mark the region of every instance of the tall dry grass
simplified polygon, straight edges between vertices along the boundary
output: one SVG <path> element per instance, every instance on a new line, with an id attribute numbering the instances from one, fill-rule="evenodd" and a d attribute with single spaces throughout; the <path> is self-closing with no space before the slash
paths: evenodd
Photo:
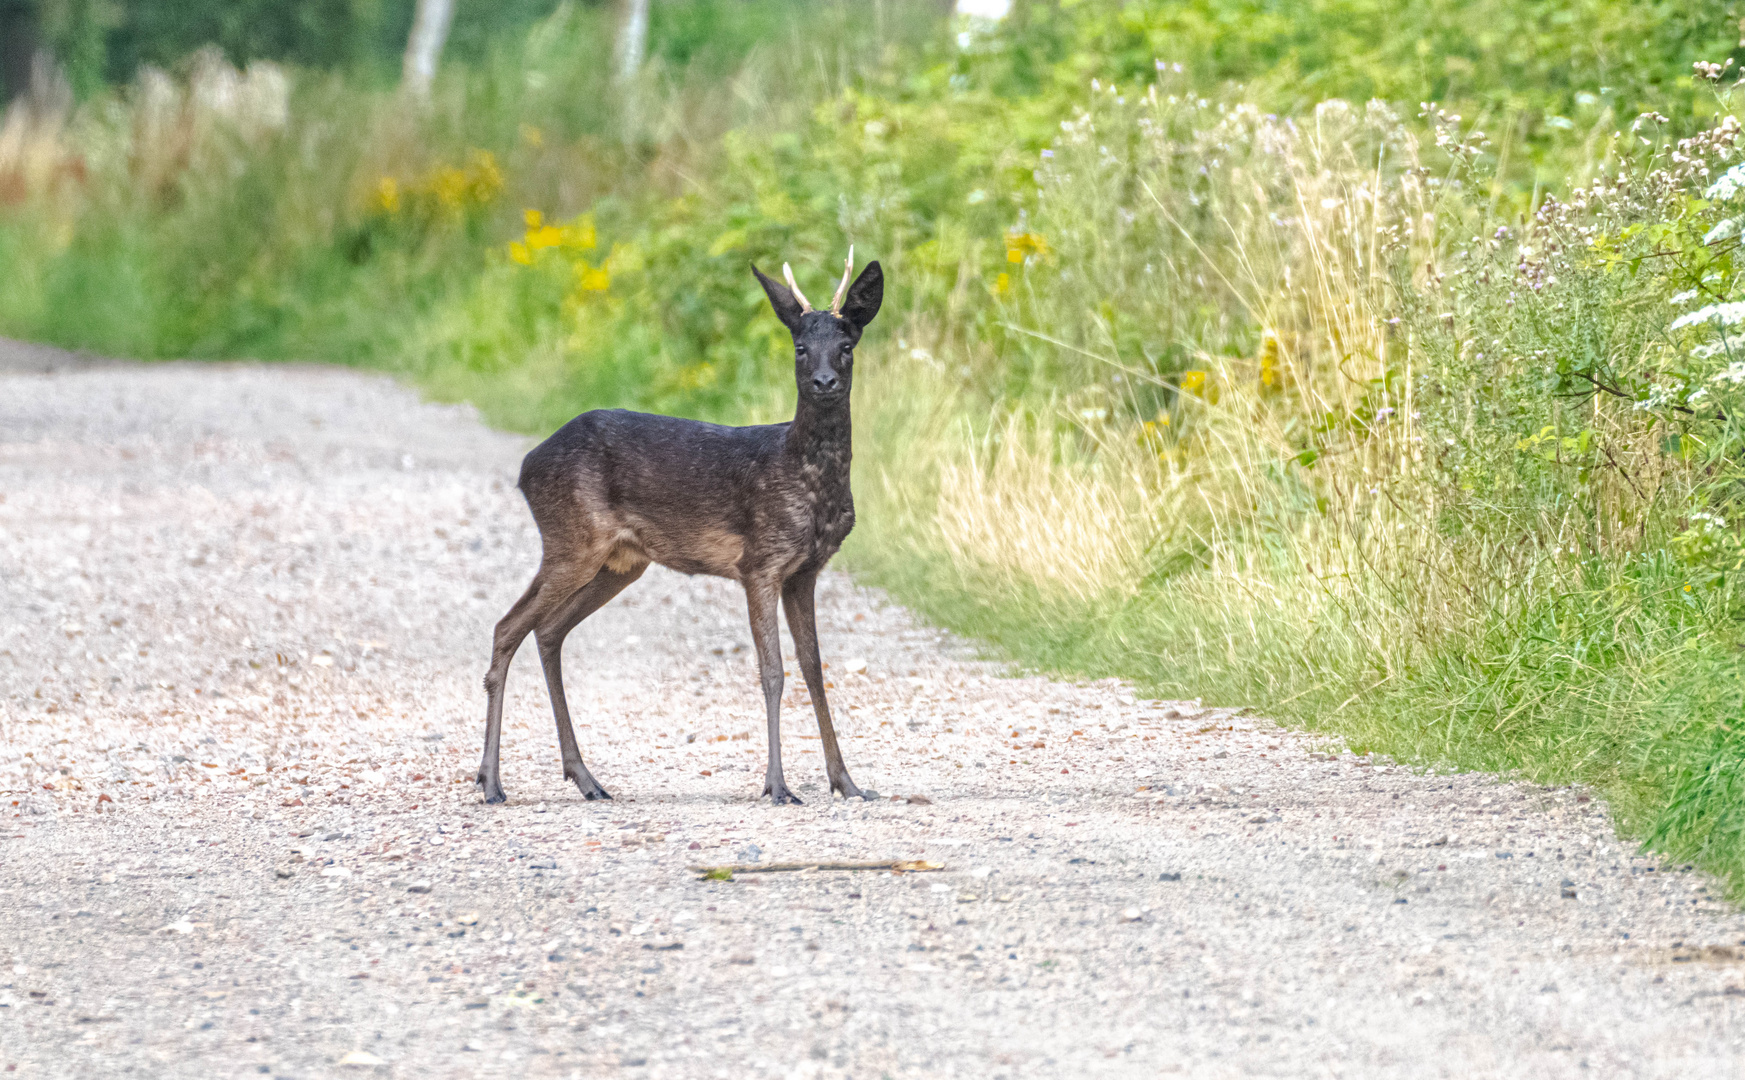
<path id="1" fill-rule="evenodd" d="M 1492 301 L 1550 307 L 1565 301 L 1538 297 L 1514 275 L 1463 292 L 1453 278 L 1473 277 L 1462 233 L 1499 227 L 1472 198 L 1466 168 L 1481 136 L 1443 131 L 1433 174 L 1416 137 L 1390 107 L 1327 102 L 1301 124 L 1237 104 L 1213 111 L 1153 87 L 1142 99 L 1079 117 L 1040 174 L 1045 206 L 1028 224 L 1051 246 L 1008 311 L 1008 328 L 1088 367 L 1079 390 L 1067 399 L 1011 403 L 985 421 L 938 433 L 937 542 L 971 575 L 1018 580 L 1080 600 L 1135 594 L 1162 575 L 1244 611 L 1255 599 L 1304 633 L 1338 627 L 1352 638 L 1347 649 L 1397 671 L 1454 637 L 1514 616 L 1536 596 L 1575 589 L 1587 556 L 1624 541 L 1618 522 L 1632 522 L 1636 539 L 1657 510 L 1689 497 L 1697 478 L 1690 464 L 1657 451 L 1656 416 L 1593 393 L 1581 407 L 1616 468 L 1599 468 L 1532 513 L 1490 512 L 1437 460 L 1459 436 L 1461 378 L 1506 377 L 1512 360 L 1482 372 L 1447 373 L 1446 348 L 1473 350 L 1471 337 Z M 1195 347 L 1171 366 L 1123 346 L 1105 311 L 1125 307 L 1173 321 Z M 1474 444 L 1531 435 L 1546 403 L 1528 385 L 1514 388 L 1520 429 L 1471 434 Z M 1188 325 L 1172 310 L 1190 305 L 1255 329 L 1237 356 L 1228 329 Z M 1111 219 L 1129 237 L 1158 239 L 1111 256 L 1077 240 Z M 1553 224 L 1529 220 L 1512 232 L 1511 253 L 1552 243 Z M 1131 157 L 1114 162 L 1107 145 L 1132 141 Z M 1182 159 L 1217 166 L 1187 175 Z M 1490 262 L 1509 260 L 1498 244 Z"/>

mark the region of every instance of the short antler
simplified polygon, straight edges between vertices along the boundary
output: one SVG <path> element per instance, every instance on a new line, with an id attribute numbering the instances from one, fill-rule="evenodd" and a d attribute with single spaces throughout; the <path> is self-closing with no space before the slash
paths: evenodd
<path id="1" fill-rule="evenodd" d="M 788 263 L 784 263 L 783 268 L 784 277 L 790 290 L 800 305 L 803 313 L 810 312 L 814 310 L 796 283 L 791 267 Z"/>
<path id="2" fill-rule="evenodd" d="M 831 305 L 831 314 L 840 317 L 841 307 L 850 283 L 853 267 L 853 247 L 851 243 L 845 263 L 845 269 L 844 274 L 835 292 Z"/>

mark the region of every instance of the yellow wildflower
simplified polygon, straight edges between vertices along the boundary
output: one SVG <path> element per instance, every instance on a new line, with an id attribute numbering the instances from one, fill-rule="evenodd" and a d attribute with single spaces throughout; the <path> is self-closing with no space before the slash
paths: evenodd
<path id="1" fill-rule="evenodd" d="M 537 251 L 558 246 L 564 242 L 564 230 L 554 226 L 543 225 L 528 230 L 525 237 L 525 242 L 530 251 Z"/>
<path id="2" fill-rule="evenodd" d="M 523 265 L 529 265 L 539 257 L 539 253 L 548 249 L 563 249 L 571 251 L 589 251 L 597 246 L 597 231 L 591 215 L 583 215 L 566 224 L 548 224 L 541 211 L 530 208 L 523 211 L 526 230 L 521 240 L 511 243 L 509 253 L 512 260 Z M 603 291 L 606 285 L 580 286 L 586 263 L 584 259 L 575 266 L 579 286 L 594 291 Z"/>
<path id="3" fill-rule="evenodd" d="M 1283 375 L 1279 365 L 1280 355 L 1279 342 L 1276 333 L 1269 329 L 1263 335 L 1259 360 L 1259 380 L 1263 386 L 1270 389 L 1282 386 Z"/>
<path id="4" fill-rule="evenodd" d="M 1199 395 L 1203 394 L 1206 384 L 1207 372 L 1199 370 L 1189 370 L 1182 373 L 1179 382 L 1179 388 L 1184 392 Z"/>
<path id="5" fill-rule="evenodd" d="M 376 195 L 378 204 L 383 212 L 390 215 L 397 214 L 400 208 L 400 192 L 398 183 L 393 177 L 383 176 L 378 183 Z"/>
<path id="6" fill-rule="evenodd" d="M 1010 274 L 1002 272 L 997 275 L 994 286 L 994 290 L 997 295 L 1004 296 L 1010 292 L 1011 285 Z"/>
<path id="7" fill-rule="evenodd" d="M 583 291 L 596 292 L 604 292 L 610 287 L 611 277 L 610 271 L 604 267 L 596 268 L 590 266 L 584 259 L 576 267 L 577 286 Z"/>
<path id="8" fill-rule="evenodd" d="M 468 194 L 475 203 L 482 205 L 492 202 L 503 187 L 503 178 L 501 170 L 493 154 L 489 151 L 475 150 L 472 154 L 472 166 L 469 172 Z"/>
<path id="9" fill-rule="evenodd" d="M 1013 232 L 1007 234 L 1005 238 L 1007 259 L 1009 263 L 1018 264 L 1025 263 L 1030 255 L 1045 257 L 1050 252 L 1045 238 L 1039 234 L 1028 232 Z"/>

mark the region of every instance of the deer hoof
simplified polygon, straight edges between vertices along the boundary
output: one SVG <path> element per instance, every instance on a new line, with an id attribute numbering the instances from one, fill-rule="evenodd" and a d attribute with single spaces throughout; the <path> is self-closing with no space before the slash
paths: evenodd
<path id="1" fill-rule="evenodd" d="M 612 796 L 607 792 L 591 774 L 584 769 L 579 775 L 566 773 L 566 779 L 572 780 L 586 801 L 612 800 Z"/>
<path id="2" fill-rule="evenodd" d="M 494 776 L 485 776 L 485 769 L 478 769 L 478 775 L 473 776 L 473 781 L 485 794 L 485 803 L 507 803 L 511 799 L 503 793 L 503 783 Z"/>
<path id="3" fill-rule="evenodd" d="M 781 786 L 767 786 L 764 793 L 770 796 L 772 805 L 803 805 L 802 801 L 783 785 Z"/>

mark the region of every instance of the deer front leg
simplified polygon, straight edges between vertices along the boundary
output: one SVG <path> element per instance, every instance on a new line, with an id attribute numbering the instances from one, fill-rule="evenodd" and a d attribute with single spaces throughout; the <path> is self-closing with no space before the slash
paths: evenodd
<path id="1" fill-rule="evenodd" d="M 753 578 L 745 583 L 752 635 L 759 662 L 762 687 L 765 696 L 769 747 L 764 794 L 770 796 L 774 805 L 802 802 L 785 785 L 781 760 L 779 715 L 784 682 L 781 657 L 777 601 L 778 590 L 775 582 Z"/>
<path id="2" fill-rule="evenodd" d="M 858 787 L 851 778 L 842 759 L 826 699 L 816 632 L 814 600 L 816 572 L 804 571 L 789 579 L 783 586 L 783 604 L 796 648 L 797 659 L 814 705 L 820 731 L 831 792 L 840 792 L 846 798 L 877 798 Z"/>

